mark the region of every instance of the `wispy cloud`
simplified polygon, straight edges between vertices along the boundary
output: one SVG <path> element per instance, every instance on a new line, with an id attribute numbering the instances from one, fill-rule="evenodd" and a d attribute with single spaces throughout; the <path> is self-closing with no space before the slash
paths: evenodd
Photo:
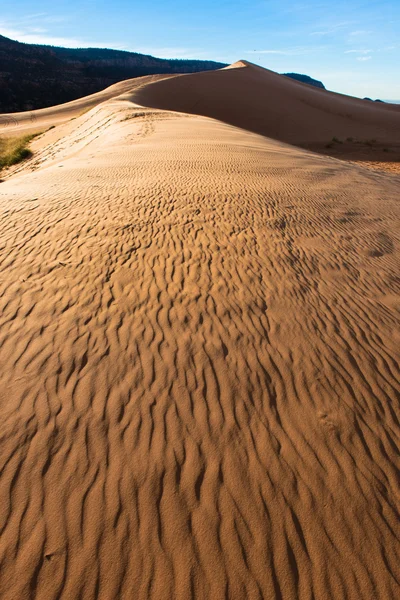
<path id="1" fill-rule="evenodd" d="M 343 53 L 348 54 L 354 54 L 359 55 L 355 57 L 357 61 L 362 61 L 362 62 L 370 60 L 372 57 L 371 55 L 374 51 L 370 49 L 349 49 L 351 50 L 347 50 Z"/>
<path id="2" fill-rule="evenodd" d="M 16 24 L 10 21 L 5 22 L 0 20 L 0 35 L 25 43 L 65 47 L 70 48 L 86 48 L 90 47 L 103 48 L 109 48 L 123 50 L 128 50 L 163 58 L 208 58 L 208 55 L 203 50 L 198 48 L 176 47 L 147 47 L 137 48 L 110 41 L 89 40 L 80 38 L 52 35 L 50 31 L 45 26 L 48 22 L 52 22 L 52 17 L 45 14 L 47 13 L 39 13 L 26 17 L 23 21 Z"/>
<path id="3" fill-rule="evenodd" d="M 318 47 L 314 46 L 298 46 L 296 47 L 287 48 L 281 49 L 265 49 L 246 51 L 246 54 L 257 54 L 274 55 L 293 56 L 304 55 L 309 54 L 322 49 L 326 48 L 326 46 L 322 46 Z"/>
<path id="4" fill-rule="evenodd" d="M 282 55 L 289 55 L 293 54 L 293 52 L 285 50 L 254 50 L 252 51 L 246 51 L 246 54 L 254 54 L 252 53 L 263 54 Z"/>
<path id="5" fill-rule="evenodd" d="M 184 59 L 182 58 L 189 59 L 203 58 L 206 54 L 203 50 L 198 48 L 172 47 L 141 47 L 132 49 L 132 51 L 161 58 L 171 59 L 173 58 Z"/>
<path id="6" fill-rule="evenodd" d="M 346 50 L 345 53 L 346 54 L 354 53 L 359 54 L 369 54 L 374 51 L 367 49 L 352 49 L 350 50 Z"/>
<path id="7" fill-rule="evenodd" d="M 43 19 L 48 17 L 48 13 L 44 12 L 39 12 L 41 13 L 35 13 L 26 15 L 19 20 L 28 21 L 35 20 L 39 18 Z"/>
<path id="8" fill-rule="evenodd" d="M 356 31 L 351 31 L 349 34 L 350 36 L 355 37 L 366 35 L 368 35 L 372 33 L 372 31 L 368 30 L 354 30 Z"/>
<path id="9" fill-rule="evenodd" d="M 340 32 L 352 26 L 356 26 L 358 22 L 352 21 L 341 21 L 332 25 L 324 26 L 326 24 L 319 24 L 323 26 L 321 29 L 314 31 L 309 34 L 312 36 L 326 36 L 335 34 Z"/>
<path id="10" fill-rule="evenodd" d="M 95 41 L 90 41 L 78 38 L 60 37 L 48 34 L 46 29 L 37 27 L 14 28 L 13 26 L 7 25 L 0 23 L 0 34 L 11 39 L 30 44 L 35 44 L 57 46 L 72 48 L 94 47 L 105 48 L 125 49 L 119 44 L 105 41 L 101 42 Z"/>
<path id="11" fill-rule="evenodd" d="M 383 52 L 386 51 L 390 51 L 395 50 L 400 48 L 400 44 L 394 44 L 396 45 L 386 46 L 378 50 Z"/>

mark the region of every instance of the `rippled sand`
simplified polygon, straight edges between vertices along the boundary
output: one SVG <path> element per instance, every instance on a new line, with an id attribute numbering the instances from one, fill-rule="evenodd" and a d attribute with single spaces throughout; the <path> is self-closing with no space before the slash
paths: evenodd
<path id="1" fill-rule="evenodd" d="M 34 157 L 0 185 L 0 573 L 0 599 L 149 599 L 394 600 L 400 596 L 398 487 L 399 447 L 399 176 L 375 172 L 287 145 L 209 118 L 140 107 L 122 97 L 107 102 L 39 138 Z"/>

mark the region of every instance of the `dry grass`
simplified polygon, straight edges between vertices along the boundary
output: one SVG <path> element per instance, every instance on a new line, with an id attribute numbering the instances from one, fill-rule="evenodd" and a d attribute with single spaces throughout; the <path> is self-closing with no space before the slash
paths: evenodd
<path id="1" fill-rule="evenodd" d="M 0 170 L 5 167 L 8 167 L 18 163 L 32 156 L 32 152 L 29 148 L 28 145 L 31 140 L 39 134 L 34 134 L 9 138 L 0 138 Z"/>

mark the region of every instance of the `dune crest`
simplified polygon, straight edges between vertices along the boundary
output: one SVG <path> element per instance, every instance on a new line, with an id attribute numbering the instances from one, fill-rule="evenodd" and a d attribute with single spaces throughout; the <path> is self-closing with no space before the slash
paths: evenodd
<path id="1" fill-rule="evenodd" d="M 400 114 L 395 105 L 373 103 L 316 88 L 273 72 L 246 61 L 241 60 L 230 67 L 216 71 L 190 74 L 183 77 L 151 83 L 132 93 L 132 100 L 142 105 L 211 117 L 241 128 L 292 144 L 323 147 L 334 138 L 345 140 L 351 137 L 361 141 L 375 139 L 382 143 L 399 145 L 400 135 Z"/>
<path id="2" fill-rule="evenodd" d="M 114 600 L 118 599 L 309 600 L 394 600 L 399 597 L 400 565 L 398 494 L 399 442 L 399 180 L 289 146 L 208 118 L 185 114 L 197 89 L 196 79 L 186 75 L 151 85 L 100 105 L 38 140 L 35 155 L 0 186 L 0 530 L 1 600 Z M 201 83 L 200 109 L 207 106 L 213 92 L 222 108 L 220 74 L 228 92 L 255 76 L 253 67 L 196 76 Z M 182 114 L 133 105 L 128 98 L 175 106 Z M 239 109 L 233 97 L 225 121 Z"/>
<path id="3" fill-rule="evenodd" d="M 140 86 L 165 78 L 178 76 L 180 75 L 152 75 L 121 81 L 99 92 L 66 103 L 51 107 L 24 112 L 0 114 L 0 136 L 5 137 L 23 135 L 40 131 L 44 131 L 50 127 L 58 126 L 78 117 L 102 103 L 122 95 L 128 92 L 131 93 Z M 52 133 L 58 136 L 59 131 Z"/>
<path id="4" fill-rule="evenodd" d="M 249 66 L 250 64 L 252 64 L 247 61 L 243 60 L 240 60 L 227 66 L 219 70 L 225 70 L 236 69 Z"/>

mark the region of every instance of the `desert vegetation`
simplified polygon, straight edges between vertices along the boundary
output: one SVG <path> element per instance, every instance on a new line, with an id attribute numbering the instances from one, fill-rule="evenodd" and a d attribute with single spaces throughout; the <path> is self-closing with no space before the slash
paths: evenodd
<path id="1" fill-rule="evenodd" d="M 28 145 L 37 134 L 29 134 L 31 135 L 26 135 L 7 138 L 0 138 L 0 170 L 6 167 L 9 167 L 22 161 L 32 156 L 32 152 Z"/>

